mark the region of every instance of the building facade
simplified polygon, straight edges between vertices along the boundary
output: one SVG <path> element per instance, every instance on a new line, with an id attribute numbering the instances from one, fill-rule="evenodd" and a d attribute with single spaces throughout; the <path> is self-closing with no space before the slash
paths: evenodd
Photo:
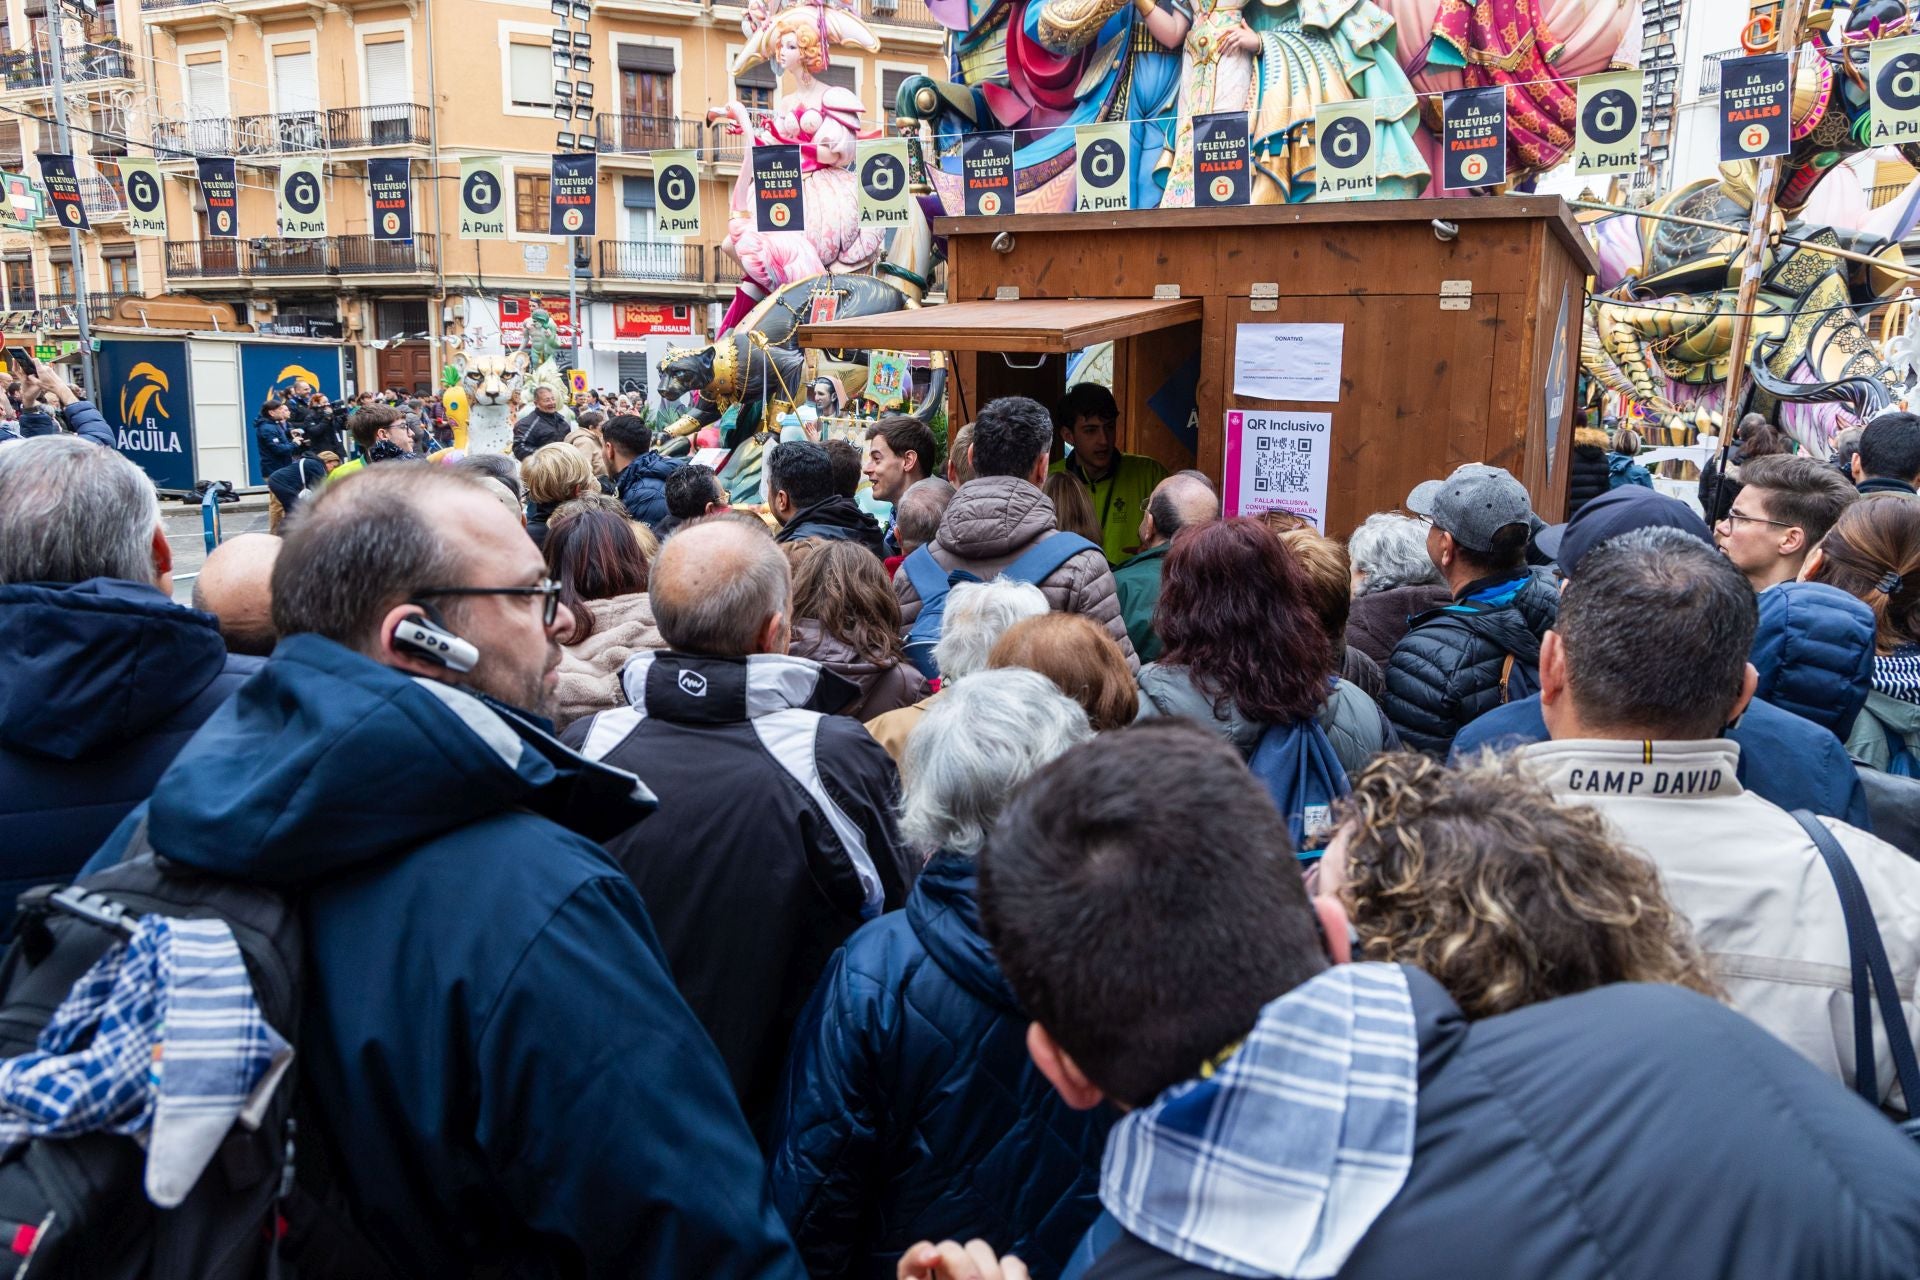
<path id="1" fill-rule="evenodd" d="M 107 320 L 119 297 L 178 293 L 233 304 L 240 318 L 264 332 L 345 340 L 355 386 L 429 391 L 456 335 L 486 346 L 514 336 L 531 306 L 546 306 L 568 338 L 575 323 L 596 353 L 587 372 L 596 386 L 644 385 L 647 336 L 709 332 L 739 273 L 721 244 L 743 141 L 704 121 L 707 109 L 737 97 L 751 107 L 769 107 L 778 87 L 764 65 L 732 81 L 726 68 L 744 43 L 741 7 L 704 0 L 131 0 L 104 4 L 95 18 L 49 19 L 44 0 L 7 0 L 0 82 L 0 169 L 37 175 L 33 153 L 54 149 L 48 46 L 61 26 L 71 142 L 93 224 L 75 263 L 64 231 L 49 215 L 0 232 L 4 310 L 42 310 L 73 302 L 75 271 L 84 271 L 92 317 Z M 859 95 L 871 126 L 886 123 L 901 80 L 943 66 L 944 33 L 919 0 L 859 0 L 883 48 L 876 54 L 836 49 L 826 78 Z M 548 235 L 549 160 L 568 134 L 590 138 L 599 158 L 597 235 L 577 241 Z M 701 153 L 703 236 L 695 241 L 656 234 L 651 152 L 669 147 Z M 512 207 L 504 240 L 459 237 L 456 190 L 463 158 L 504 156 Z M 327 236 L 286 240 L 277 234 L 275 183 L 283 161 L 320 161 Z M 373 239 L 367 162 L 405 157 L 413 175 L 415 238 L 409 243 Z M 159 158 L 169 220 L 166 239 L 126 235 L 119 157 Z M 238 158 L 238 239 L 210 237 L 195 158 Z M 567 25 L 575 68 L 557 73 L 552 56 L 555 29 Z M 570 282 L 578 287 L 581 315 L 566 309 Z"/>

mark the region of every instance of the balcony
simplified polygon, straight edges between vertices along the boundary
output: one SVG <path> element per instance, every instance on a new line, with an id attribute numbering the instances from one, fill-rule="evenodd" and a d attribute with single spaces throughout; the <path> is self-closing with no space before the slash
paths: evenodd
<path id="1" fill-rule="evenodd" d="M 239 156 L 279 155 L 424 144 L 429 137 L 429 109 L 418 104 L 387 104 L 381 105 L 219 118 L 156 121 L 152 133 L 154 151 L 163 159 L 184 159 L 202 155 Z"/>
<path id="2" fill-rule="evenodd" d="M 711 141 L 705 157 L 720 163 L 741 164 L 744 160 L 748 140 L 745 134 L 732 133 L 728 122 L 722 121 L 711 126 Z"/>
<path id="3" fill-rule="evenodd" d="M 619 241 L 603 240 L 598 245 L 600 278 L 620 280 L 668 281 L 700 283 L 704 280 L 704 246 L 683 244 L 675 241 Z"/>
<path id="4" fill-rule="evenodd" d="M 702 121 L 678 117 L 620 113 L 600 113 L 596 118 L 597 149 L 602 154 L 641 154 L 660 149 L 701 149 L 705 142 L 707 129 Z"/>
<path id="5" fill-rule="evenodd" d="M 69 87 L 82 86 L 90 83 L 133 78 L 133 60 L 125 43 L 115 40 L 62 47 L 64 83 Z M 3 77 L 0 81 L 0 91 L 12 92 L 47 88 L 53 81 L 52 58 L 46 50 L 32 50 L 9 56 L 4 63 Z"/>
<path id="6" fill-rule="evenodd" d="M 722 253 L 716 248 L 714 259 L 714 283 L 721 285 L 737 285 L 745 278 L 740 262 L 729 253 Z"/>
<path id="7" fill-rule="evenodd" d="M 419 233 L 411 243 L 380 241 L 368 235 L 348 235 L 311 239 L 263 237 L 239 241 L 212 240 L 166 242 L 167 271 L 170 279 L 191 280 L 407 274 L 427 274 L 435 269 L 435 236 Z"/>
<path id="8" fill-rule="evenodd" d="M 121 291 L 88 291 L 87 298 L 88 321 L 94 325 L 114 322 L 113 308 L 116 301 L 122 297 L 139 297 L 144 295 L 138 293 Z M 63 292 L 44 295 L 39 305 L 51 309 L 74 306 L 78 301 L 73 293 Z"/>
<path id="9" fill-rule="evenodd" d="M 123 194 L 110 181 L 97 176 L 83 176 L 78 179 L 78 188 L 90 222 L 115 221 L 124 217 L 126 209 Z M 58 217 L 49 203 L 38 221 L 43 226 L 58 225 Z"/>
<path id="10" fill-rule="evenodd" d="M 944 26 L 933 17 L 924 0 L 861 0 L 861 10 L 867 21 L 906 27 L 944 31 Z"/>
<path id="11" fill-rule="evenodd" d="M 414 104 L 383 104 L 348 108 L 334 108 L 327 111 L 327 146 L 333 150 L 387 147 L 428 143 L 430 128 L 430 112 L 425 106 Z"/>

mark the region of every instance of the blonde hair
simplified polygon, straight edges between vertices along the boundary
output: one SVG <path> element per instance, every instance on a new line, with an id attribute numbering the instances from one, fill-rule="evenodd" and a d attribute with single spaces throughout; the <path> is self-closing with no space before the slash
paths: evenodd
<path id="1" fill-rule="evenodd" d="M 1062 470 L 1047 476 L 1042 490 L 1053 503 L 1056 515 L 1056 529 L 1078 534 L 1099 545 L 1104 540 L 1088 487 L 1076 477 Z"/>
<path id="2" fill-rule="evenodd" d="M 1340 888 L 1366 959 L 1418 966 L 1439 981 L 1471 1020 L 1618 982 L 1667 983 L 1722 996 L 1684 918 L 1670 905 L 1655 866 L 1616 840 L 1598 809 L 1561 803 L 1513 757 L 1485 755 L 1454 770 L 1413 753 L 1379 756 L 1356 777 L 1337 814 L 1347 837 L 1345 882 Z"/>
<path id="3" fill-rule="evenodd" d="M 826 51 L 821 39 L 817 10 L 810 5 L 785 9 L 774 17 L 768 46 L 776 56 L 769 59 L 777 66 L 777 51 L 779 43 L 788 35 L 795 36 L 802 59 L 802 65 L 808 74 L 817 76 L 827 69 L 828 61 Z"/>
<path id="4" fill-rule="evenodd" d="M 550 443 L 536 450 L 520 464 L 522 479 L 531 501 L 541 504 L 555 504 L 571 500 L 585 491 L 596 487 L 590 464 L 578 449 L 566 443 Z"/>

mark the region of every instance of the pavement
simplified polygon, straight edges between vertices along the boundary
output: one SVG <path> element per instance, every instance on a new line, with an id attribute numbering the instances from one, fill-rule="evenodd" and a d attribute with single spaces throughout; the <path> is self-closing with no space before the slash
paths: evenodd
<path id="1" fill-rule="evenodd" d="M 190 604 L 193 584 L 206 553 L 202 512 L 198 504 L 164 500 L 161 505 L 162 520 L 174 559 L 174 599 L 181 604 Z M 268 522 L 266 494 L 243 496 L 239 502 L 223 504 L 220 509 L 220 534 L 223 540 L 240 533 L 266 531 Z"/>

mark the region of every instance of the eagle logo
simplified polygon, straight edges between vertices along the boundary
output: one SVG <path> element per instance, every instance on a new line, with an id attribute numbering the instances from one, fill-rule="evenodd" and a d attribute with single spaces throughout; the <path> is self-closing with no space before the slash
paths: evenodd
<path id="1" fill-rule="evenodd" d="M 165 372 L 149 362 L 140 362 L 131 369 L 120 393 L 119 405 L 122 422 L 128 425 L 146 420 L 149 407 L 161 417 L 170 417 L 160 398 L 161 393 L 170 390 L 170 382 Z"/>

